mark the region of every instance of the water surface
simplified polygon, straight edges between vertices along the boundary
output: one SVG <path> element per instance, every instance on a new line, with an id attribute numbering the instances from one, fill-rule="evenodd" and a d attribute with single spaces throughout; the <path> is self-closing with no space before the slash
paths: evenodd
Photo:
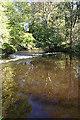
<path id="1" fill-rule="evenodd" d="M 78 58 L 74 57 L 71 59 L 69 55 L 61 54 L 56 55 L 55 53 L 55 55 L 39 57 L 36 58 L 24 59 L 12 62 L 10 62 L 2 64 L 2 95 L 3 99 L 2 104 L 2 113 L 4 118 L 77 118 L 78 116 L 78 81 L 79 71 L 78 73 L 79 66 L 79 62 Z"/>

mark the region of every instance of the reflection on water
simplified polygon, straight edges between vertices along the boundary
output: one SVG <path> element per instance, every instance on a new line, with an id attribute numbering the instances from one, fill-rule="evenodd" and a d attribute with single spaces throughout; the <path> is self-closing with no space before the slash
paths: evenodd
<path id="1" fill-rule="evenodd" d="M 2 73 L 3 90 L 2 94 L 3 98 L 2 111 L 4 119 L 5 118 L 77 118 L 78 116 L 78 74 L 79 76 L 78 69 L 78 63 L 79 63 L 78 59 L 74 58 L 75 59 L 70 59 L 70 57 L 63 54 L 59 54 L 61 55 L 45 56 L 46 57 L 31 58 L 33 59 L 20 60 L 13 62 L 6 63 L 2 65 L 3 70 Z"/>

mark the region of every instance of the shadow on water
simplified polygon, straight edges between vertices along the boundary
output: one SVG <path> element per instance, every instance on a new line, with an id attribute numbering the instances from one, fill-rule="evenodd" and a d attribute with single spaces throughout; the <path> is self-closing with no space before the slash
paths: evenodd
<path id="1" fill-rule="evenodd" d="M 75 57 L 63 54 L 57 54 L 59 55 L 54 54 L 56 55 L 51 55 L 47 56 L 34 58 L 30 59 L 20 60 L 13 62 L 6 63 L 2 65 L 2 80 L 3 84 L 2 93 L 3 98 L 2 109 L 3 117 L 6 118 L 77 118 L 78 116 L 78 77 L 79 73 L 78 70 L 79 60 Z"/>

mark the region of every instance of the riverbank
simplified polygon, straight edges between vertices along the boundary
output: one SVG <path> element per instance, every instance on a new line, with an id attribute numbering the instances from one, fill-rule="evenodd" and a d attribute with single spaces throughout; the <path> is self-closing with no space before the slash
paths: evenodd
<path id="1" fill-rule="evenodd" d="M 15 53 L 9 55 L 9 57 L 5 59 L 1 59 L 0 62 L 1 63 L 6 63 L 11 61 L 15 61 L 21 59 L 33 58 L 34 57 L 43 56 L 55 54 L 61 54 L 63 52 L 47 52 L 49 53 L 40 52 L 36 53 L 38 52 L 34 53 L 36 52 L 30 52 L 32 51 L 29 52 L 23 51 L 19 51 Z"/>
<path id="2" fill-rule="evenodd" d="M 11 61 L 15 61 L 21 59 L 33 58 L 34 57 L 43 56 L 43 57 L 47 55 L 51 55 L 65 53 L 63 52 L 50 52 L 44 53 L 46 52 L 41 49 L 32 49 L 31 51 L 31 49 L 27 51 L 18 51 L 14 53 L 7 56 L 2 57 L 0 60 L 0 65 L 2 63 L 6 63 Z M 78 54 L 71 53 L 73 54 L 71 55 L 70 53 L 66 53 L 64 54 L 69 54 L 70 56 L 74 56 L 72 55 L 76 56 L 77 55 L 78 57 Z"/>

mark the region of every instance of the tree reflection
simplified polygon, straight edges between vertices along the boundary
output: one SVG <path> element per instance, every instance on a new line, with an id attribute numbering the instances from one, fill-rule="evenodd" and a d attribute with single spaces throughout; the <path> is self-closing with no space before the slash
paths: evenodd
<path id="1" fill-rule="evenodd" d="M 6 113 L 7 111 L 7 118 L 27 118 L 28 116 L 32 111 L 32 106 L 33 105 L 29 104 L 28 100 L 30 99 L 28 98 L 24 99 L 23 97 L 23 99 L 19 99 L 19 97 L 17 98 L 20 100 L 18 100 L 13 103 L 8 107 Z"/>
<path id="2" fill-rule="evenodd" d="M 80 119 L 80 63 L 79 61 L 78 68 L 78 113 Z M 78 58 L 80 62 L 80 55 Z"/>
<path id="3" fill-rule="evenodd" d="M 22 93 L 21 94 L 22 90 L 21 92 L 20 88 L 16 88 L 21 86 L 16 86 L 15 79 L 14 79 L 16 74 L 13 66 L 12 65 L 12 69 L 10 65 L 7 66 L 9 67 L 3 68 L 3 73 L 2 75 L 4 76 L 2 80 L 3 80 L 3 84 L 2 97 L 2 109 L 3 117 L 6 118 L 27 118 L 28 116 L 32 111 L 32 106 L 33 105 L 29 104 L 29 97 L 30 99 L 29 95 L 24 94 L 24 92 Z"/>
<path id="4" fill-rule="evenodd" d="M 32 99 L 33 103 L 34 101 L 44 106 L 45 101 L 47 106 L 49 103 L 49 108 L 50 106 L 50 102 L 52 105 L 57 104 L 62 106 L 66 106 L 65 110 L 63 108 L 63 112 L 64 111 L 68 112 L 67 107 L 71 108 L 70 111 L 76 111 L 70 106 L 72 106 L 77 109 L 78 99 L 78 77 L 75 78 L 75 74 L 77 77 L 78 73 L 78 63 L 75 59 L 70 62 L 70 60 L 69 56 L 59 55 L 55 55 L 53 56 L 39 57 L 35 59 L 35 58 L 28 60 L 21 60 L 14 62 L 5 64 L 4 63 L 2 76 L 3 78 L 3 116 L 5 117 L 12 118 L 10 117 L 19 118 L 27 118 L 30 113 L 31 115 L 32 110 L 32 106 L 29 102 L 29 99 Z M 33 98 L 30 98 L 32 94 Z"/>

